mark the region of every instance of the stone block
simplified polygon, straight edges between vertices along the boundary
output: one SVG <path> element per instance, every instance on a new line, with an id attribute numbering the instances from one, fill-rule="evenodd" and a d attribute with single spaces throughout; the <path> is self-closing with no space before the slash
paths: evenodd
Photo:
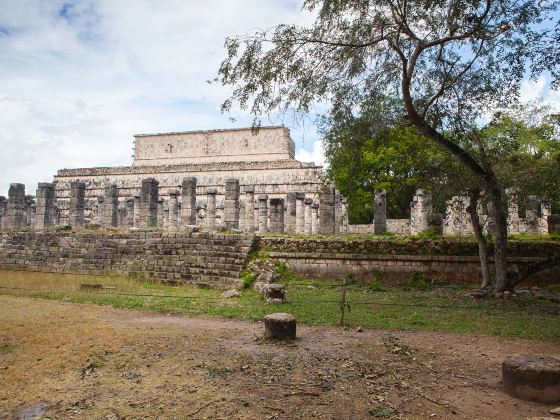
<path id="1" fill-rule="evenodd" d="M 266 338 L 285 340 L 294 340 L 296 337 L 296 319 L 292 315 L 285 313 L 274 313 L 265 316 L 264 320 L 265 332 L 264 334 Z"/>
<path id="2" fill-rule="evenodd" d="M 525 355 L 523 356 L 516 356 L 507 358 L 502 364 L 502 380 L 505 391 L 510 395 L 520 399 L 537 401 L 544 403 L 555 403 L 560 402 L 560 360 L 548 356 L 538 355 Z"/>

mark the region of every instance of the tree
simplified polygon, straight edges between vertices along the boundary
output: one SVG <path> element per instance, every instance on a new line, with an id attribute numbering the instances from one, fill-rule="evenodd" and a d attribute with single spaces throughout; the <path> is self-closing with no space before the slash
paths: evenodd
<path id="1" fill-rule="evenodd" d="M 435 198 L 435 207 L 442 213 L 444 209 L 445 197 L 451 193 L 447 188 L 447 180 L 450 175 L 450 167 L 454 166 L 451 158 L 434 144 L 414 131 L 407 123 L 398 100 L 387 98 L 377 98 L 372 101 L 362 105 L 359 110 L 340 109 L 321 118 L 319 126 L 325 149 L 325 153 L 328 164 L 327 175 L 348 200 L 350 222 L 356 224 L 371 223 L 373 218 L 372 200 L 375 190 L 382 189 L 387 191 L 387 202 L 388 214 L 393 218 L 409 218 L 410 203 L 417 188 L 427 188 L 432 190 Z"/>
<path id="2" fill-rule="evenodd" d="M 234 85 L 233 95 L 222 104 L 225 112 L 236 103 L 256 116 L 290 110 L 307 113 L 315 101 L 328 101 L 334 109 L 356 106 L 376 93 L 394 94 L 401 98 L 410 124 L 422 135 L 456 158 L 477 179 L 492 200 L 496 230 L 494 249 L 496 281 L 495 290 L 502 293 L 506 286 L 507 220 L 502 186 L 497 176 L 483 139 L 478 132 L 480 118 L 491 108 L 514 100 L 518 94 L 520 82 L 526 73 L 526 63 L 538 57 L 542 50 L 527 46 L 529 41 L 546 38 L 554 31 L 548 27 L 558 2 L 511 0 L 304 0 L 303 7 L 317 15 L 311 27 L 280 25 L 272 29 L 226 40 L 227 57 L 220 66 L 219 79 L 223 85 Z M 546 68 L 532 66 L 533 76 Z"/>

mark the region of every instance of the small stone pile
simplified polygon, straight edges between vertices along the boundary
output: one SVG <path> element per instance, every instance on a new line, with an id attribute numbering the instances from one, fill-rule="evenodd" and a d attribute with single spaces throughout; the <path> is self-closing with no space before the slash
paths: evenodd
<path id="1" fill-rule="evenodd" d="M 272 260 L 256 260 L 250 262 L 247 266 L 247 270 L 256 274 L 256 280 L 254 284 L 254 289 L 261 293 L 266 300 L 266 304 L 283 304 L 285 299 L 285 287 L 281 284 L 275 283 L 280 280 L 279 275 L 275 273 L 276 266 Z"/>

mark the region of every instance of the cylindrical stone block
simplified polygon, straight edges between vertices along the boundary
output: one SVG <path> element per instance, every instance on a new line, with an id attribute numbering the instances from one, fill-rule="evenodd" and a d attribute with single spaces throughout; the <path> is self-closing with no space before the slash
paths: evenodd
<path id="1" fill-rule="evenodd" d="M 258 233 L 266 233 L 268 230 L 268 194 L 260 194 L 258 197 L 259 222 L 259 226 Z"/>
<path id="2" fill-rule="evenodd" d="M 560 360 L 548 356 L 534 355 L 528 356 L 519 356 L 507 358 L 502 364 L 502 382 L 505 390 L 508 394 L 521 399 L 530 400 L 546 403 L 556 403 L 560 402 Z"/>
<path id="3" fill-rule="evenodd" d="M 264 334 L 266 338 L 284 340 L 294 340 L 296 337 L 296 319 L 292 315 L 285 313 L 273 313 L 265 316 L 264 320 L 265 332 Z"/>

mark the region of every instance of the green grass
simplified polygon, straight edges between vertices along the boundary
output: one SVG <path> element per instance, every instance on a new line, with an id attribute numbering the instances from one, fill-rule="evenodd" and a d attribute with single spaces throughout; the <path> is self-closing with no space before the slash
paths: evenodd
<path id="1" fill-rule="evenodd" d="M 280 311 L 292 313 L 300 323 L 320 325 L 337 325 L 340 317 L 339 307 L 340 291 L 339 282 L 334 280 L 312 281 L 298 278 L 281 266 L 278 271 L 287 290 L 287 304 L 280 306 L 266 305 L 258 294 L 251 289 L 244 290 L 240 298 L 220 299 L 221 291 L 184 286 L 173 286 L 112 277 L 98 277 L 0 271 L 0 293 L 21 296 L 29 296 L 84 304 L 89 303 L 131 309 L 198 316 L 239 318 L 257 321 L 262 319 L 266 314 Z M 464 334 L 476 334 L 560 342 L 560 304 L 527 296 L 519 296 L 512 300 L 496 299 L 474 301 L 468 297 L 466 287 L 418 289 L 403 290 L 399 288 L 362 284 L 356 280 L 348 287 L 347 300 L 351 309 L 346 315 L 347 326 L 377 329 L 447 331 Z M 98 283 L 114 288 L 98 291 L 81 291 L 79 285 L 83 283 Z"/>

